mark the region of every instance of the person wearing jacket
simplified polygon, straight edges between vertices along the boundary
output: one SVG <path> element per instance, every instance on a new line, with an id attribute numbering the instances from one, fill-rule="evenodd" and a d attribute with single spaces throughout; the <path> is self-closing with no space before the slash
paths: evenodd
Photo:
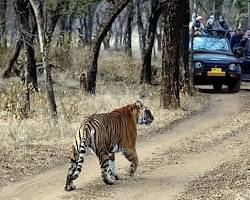
<path id="1" fill-rule="evenodd" d="M 238 28 L 236 32 L 235 30 L 235 33 L 231 38 L 230 44 L 232 51 L 234 48 L 235 47 L 241 46 L 240 45 L 243 38 L 243 33 L 241 29 L 242 28 Z"/>

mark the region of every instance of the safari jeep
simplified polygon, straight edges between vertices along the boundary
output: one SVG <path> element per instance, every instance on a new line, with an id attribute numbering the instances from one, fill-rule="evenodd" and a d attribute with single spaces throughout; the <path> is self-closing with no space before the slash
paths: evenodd
<path id="1" fill-rule="evenodd" d="M 240 90 L 241 82 L 241 69 L 240 62 L 234 55 L 231 50 L 229 42 L 227 38 L 223 36 L 203 35 L 205 36 L 198 36 L 194 37 L 193 48 L 193 68 L 194 84 L 200 84 L 204 85 L 211 84 L 213 85 L 214 90 L 221 90 L 223 84 L 228 86 L 229 92 L 237 92 Z"/>

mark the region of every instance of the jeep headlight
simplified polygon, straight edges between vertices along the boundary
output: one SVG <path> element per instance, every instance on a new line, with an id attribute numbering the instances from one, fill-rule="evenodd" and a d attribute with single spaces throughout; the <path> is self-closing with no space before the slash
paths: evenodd
<path id="1" fill-rule="evenodd" d="M 196 62 L 195 64 L 195 68 L 198 69 L 202 68 L 202 63 L 200 62 Z"/>
<path id="2" fill-rule="evenodd" d="M 233 63 L 229 65 L 229 70 L 233 71 L 236 70 L 236 64 Z"/>

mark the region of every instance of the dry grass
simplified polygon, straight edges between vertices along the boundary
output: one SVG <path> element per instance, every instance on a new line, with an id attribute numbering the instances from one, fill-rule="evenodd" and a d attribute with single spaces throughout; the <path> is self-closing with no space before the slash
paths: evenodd
<path id="1" fill-rule="evenodd" d="M 144 86 L 137 84 L 139 75 L 139 66 L 137 60 L 132 60 L 121 54 L 114 54 L 110 56 L 106 53 L 102 53 L 99 63 L 99 74 L 97 82 L 97 92 L 95 96 L 88 95 L 79 90 L 79 76 L 82 71 L 86 70 L 86 62 L 81 64 L 80 60 L 87 60 L 87 52 L 77 50 L 71 53 L 70 62 L 64 60 L 64 64 L 69 62 L 73 66 L 61 66 L 66 72 L 53 71 L 54 85 L 59 116 L 57 123 L 53 123 L 49 116 L 46 96 L 44 90 L 44 83 L 41 78 L 39 84 L 41 89 L 39 93 L 32 93 L 31 98 L 31 109 L 30 118 L 27 119 L 20 117 L 23 99 L 22 100 L 23 91 L 20 82 L 13 78 L 10 84 L 5 81 L 0 81 L 0 88 L 4 88 L 0 91 L 1 100 L 0 105 L 0 123 L 1 129 L 0 140 L 2 141 L 0 145 L 0 158 L 1 156 L 0 169 L 2 183 L 15 180 L 25 175 L 34 174 L 49 168 L 66 162 L 67 158 L 68 147 L 84 116 L 94 113 L 108 112 L 114 109 L 134 102 L 139 99 L 150 107 L 155 117 L 155 122 L 149 127 L 140 127 L 139 131 L 139 135 L 146 134 L 150 132 L 167 126 L 173 121 L 184 118 L 192 112 L 200 110 L 204 108 L 204 97 L 183 97 L 183 101 L 182 109 L 174 111 L 160 109 L 159 87 L 155 86 Z M 60 55 L 58 59 L 63 59 Z"/>
<path id="2" fill-rule="evenodd" d="M 9 49 L 4 52 L 1 50 L 0 53 L 0 59 L 1 57 L 0 62 L 0 69 L 5 67 L 7 62 L 8 61 L 10 56 L 12 52 L 12 51 L 13 50 Z"/>

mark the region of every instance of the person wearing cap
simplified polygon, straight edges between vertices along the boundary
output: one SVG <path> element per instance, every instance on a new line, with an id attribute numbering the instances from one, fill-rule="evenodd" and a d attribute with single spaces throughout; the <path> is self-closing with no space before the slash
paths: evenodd
<path id="1" fill-rule="evenodd" d="M 200 28 L 205 32 L 205 27 L 204 23 L 203 18 L 202 16 L 197 16 L 196 18 L 196 22 L 197 20 L 200 24 Z"/>
<path id="2" fill-rule="evenodd" d="M 206 34 L 202 27 L 204 27 L 200 24 L 202 23 L 198 20 L 197 19 L 194 25 L 194 36 L 205 35 Z"/>
<path id="3" fill-rule="evenodd" d="M 226 33 L 226 36 L 230 42 L 230 40 L 231 36 L 229 32 L 228 34 L 229 29 L 230 29 L 228 25 L 223 16 L 221 16 L 217 19 L 219 20 L 214 21 L 213 26 L 212 30 L 213 28 L 212 34 L 214 35 L 221 36 L 225 36 Z"/>
<path id="4" fill-rule="evenodd" d="M 225 20 L 224 16 L 220 16 L 218 20 L 219 24 L 223 30 L 224 29 L 226 31 L 230 30 L 229 29 L 229 26 Z"/>
<path id="5" fill-rule="evenodd" d="M 191 35 L 192 31 L 194 31 L 194 36 L 202 35 L 206 34 L 205 31 L 205 27 L 203 22 L 203 18 L 195 13 L 193 13 L 192 16 L 191 20 L 192 19 L 189 24 L 189 30 Z"/>
<path id="6" fill-rule="evenodd" d="M 210 34 L 212 34 L 212 31 L 211 31 L 213 28 L 214 21 L 214 17 L 212 14 L 207 21 L 206 26 L 207 32 Z"/>

